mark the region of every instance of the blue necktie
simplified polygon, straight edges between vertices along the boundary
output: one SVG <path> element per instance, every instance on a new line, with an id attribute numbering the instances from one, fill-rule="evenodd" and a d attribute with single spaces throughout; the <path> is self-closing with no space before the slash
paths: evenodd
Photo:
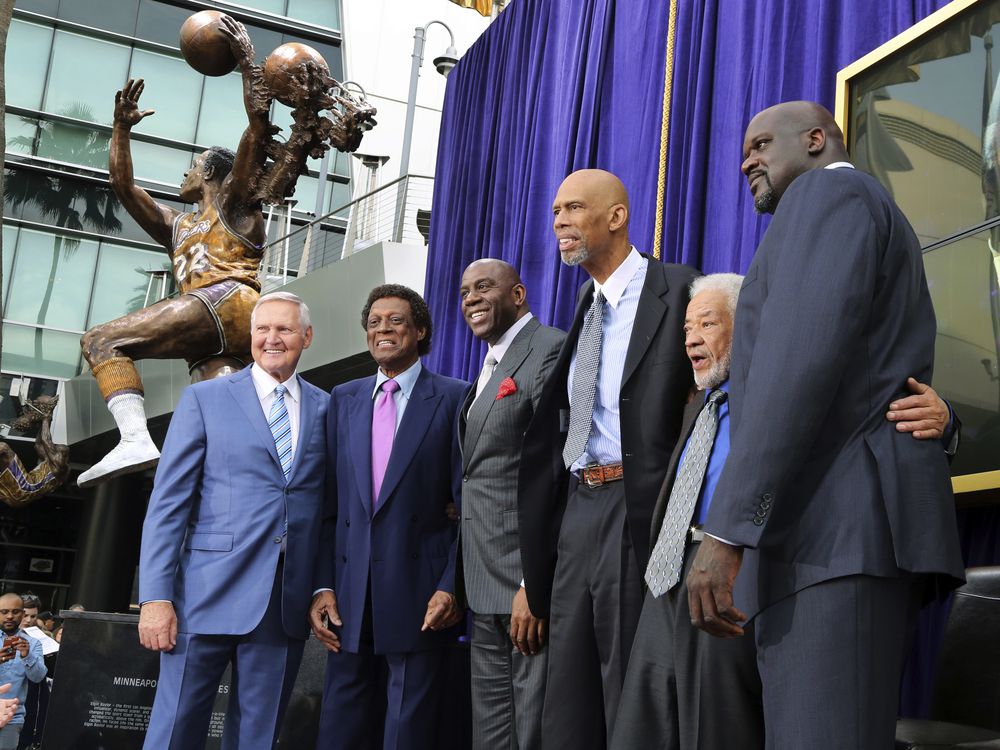
<path id="1" fill-rule="evenodd" d="M 279 461 L 286 480 L 288 479 L 291 467 L 292 459 L 291 427 L 288 413 L 284 398 L 287 388 L 280 384 L 274 388 L 275 397 L 271 407 L 269 418 L 269 426 L 274 439 Z"/>

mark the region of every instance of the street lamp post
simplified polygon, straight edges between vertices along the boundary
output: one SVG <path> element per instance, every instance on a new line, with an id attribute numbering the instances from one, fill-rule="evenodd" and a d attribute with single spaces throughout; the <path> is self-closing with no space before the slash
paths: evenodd
<path id="1" fill-rule="evenodd" d="M 438 72 L 446 77 L 458 62 L 458 54 L 454 44 L 454 36 L 450 28 L 442 21 L 432 20 L 424 26 L 415 28 L 410 82 L 405 121 L 400 169 L 400 175 L 403 179 L 399 184 L 396 203 L 396 214 L 394 224 L 393 241 L 402 243 L 408 185 L 409 162 L 416 102 L 416 95 L 421 66 L 423 61 L 424 47 L 427 31 L 434 23 L 441 26 L 449 33 L 450 43 L 444 55 L 435 58 L 433 62 Z"/>

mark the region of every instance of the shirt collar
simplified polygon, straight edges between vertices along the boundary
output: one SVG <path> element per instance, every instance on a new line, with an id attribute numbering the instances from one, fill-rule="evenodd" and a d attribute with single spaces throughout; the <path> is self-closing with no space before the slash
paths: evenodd
<path id="1" fill-rule="evenodd" d="M 279 383 L 275 378 L 265 371 L 255 362 L 251 368 L 251 375 L 256 392 L 259 400 L 263 400 L 267 396 L 271 394 Z M 287 391 L 286 396 L 290 398 L 297 403 L 300 399 L 300 386 L 297 376 L 294 372 L 292 376 L 281 384 L 285 386 Z"/>
<path id="2" fill-rule="evenodd" d="M 488 353 L 492 353 L 497 363 L 499 363 L 508 349 L 512 341 L 530 320 L 533 316 L 532 312 L 528 312 L 507 329 L 496 342 L 488 348 Z"/>
<path id="3" fill-rule="evenodd" d="M 728 378 L 715 388 L 711 389 L 704 390 L 704 400 L 707 402 L 709 396 L 713 390 L 722 390 L 729 394 L 729 382 Z"/>
<path id="4" fill-rule="evenodd" d="M 825 166 L 824 169 L 829 169 L 848 168 L 853 169 L 854 165 L 849 162 L 843 161 L 837 161 L 839 162 L 834 162 Z"/>
<path id="5" fill-rule="evenodd" d="M 409 400 L 411 394 L 417 379 L 422 369 L 422 365 L 419 359 L 407 369 L 393 378 L 399 386 L 400 390 L 405 398 Z M 375 386 L 372 393 L 373 399 L 384 382 L 390 379 L 380 368 L 377 372 Z"/>
<path id="6" fill-rule="evenodd" d="M 595 295 L 599 291 L 603 293 L 605 299 L 612 308 L 616 308 L 627 287 L 643 265 L 644 259 L 632 245 L 629 253 L 619 266 L 602 284 L 595 281 L 594 291 Z"/>

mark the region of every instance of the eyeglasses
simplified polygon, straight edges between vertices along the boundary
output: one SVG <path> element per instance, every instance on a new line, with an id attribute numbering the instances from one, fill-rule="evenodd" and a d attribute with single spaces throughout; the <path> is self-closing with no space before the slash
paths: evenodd
<path id="1" fill-rule="evenodd" d="M 20 616 L 23 614 L 23 609 L 0 609 L 0 617 L 4 617 L 9 615 Z"/>

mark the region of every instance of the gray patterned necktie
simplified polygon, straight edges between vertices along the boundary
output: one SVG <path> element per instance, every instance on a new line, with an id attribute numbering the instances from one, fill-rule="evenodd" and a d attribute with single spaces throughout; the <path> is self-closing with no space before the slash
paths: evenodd
<path id="1" fill-rule="evenodd" d="M 704 479 L 719 422 L 719 408 L 728 396 L 721 388 L 711 392 L 706 405 L 699 414 L 688 442 L 687 450 L 672 487 L 665 516 L 645 574 L 646 583 L 654 597 L 658 597 L 676 585 L 680 578 L 687 535 Z"/>
<path id="2" fill-rule="evenodd" d="M 603 293 L 598 290 L 585 317 L 579 337 L 573 382 L 569 427 L 563 454 L 564 463 L 567 469 L 583 454 L 591 432 L 597 380 L 601 354 L 603 307 L 605 299 Z"/>

